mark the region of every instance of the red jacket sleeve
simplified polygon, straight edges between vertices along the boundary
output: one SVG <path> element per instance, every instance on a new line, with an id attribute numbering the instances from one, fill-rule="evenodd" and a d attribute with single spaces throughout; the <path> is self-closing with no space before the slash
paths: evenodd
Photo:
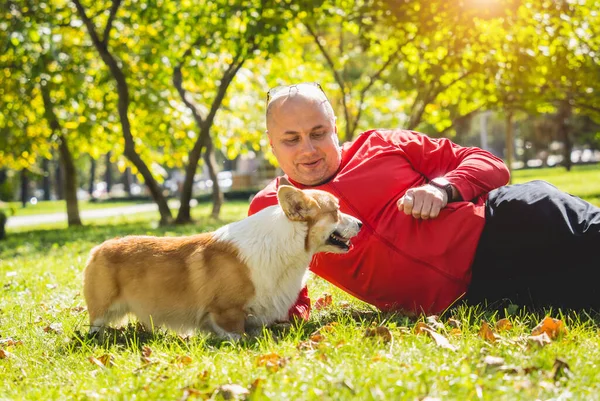
<path id="1" fill-rule="evenodd" d="M 275 205 L 278 203 L 277 196 L 277 190 L 279 181 L 278 177 L 266 187 L 255 195 L 252 200 L 249 207 L 248 214 L 249 216 L 254 214 L 267 207 Z M 304 320 L 308 320 L 310 316 L 311 304 L 306 285 L 300 292 L 295 304 L 288 310 L 288 317 L 291 321 L 294 318 L 299 318 Z"/>
<path id="2" fill-rule="evenodd" d="M 509 170 L 502 160 L 489 152 L 475 147 L 462 147 L 445 138 L 432 138 L 414 131 L 400 130 L 380 131 L 381 135 L 389 141 L 402 149 L 411 163 L 414 169 L 430 179 L 442 176 L 454 185 L 464 200 L 468 201 L 487 193 L 492 190 L 508 183 L 509 179 Z"/>

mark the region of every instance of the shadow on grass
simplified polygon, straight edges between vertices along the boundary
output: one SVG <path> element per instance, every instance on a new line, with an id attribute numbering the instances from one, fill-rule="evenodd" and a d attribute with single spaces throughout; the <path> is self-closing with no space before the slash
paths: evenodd
<path id="1" fill-rule="evenodd" d="M 57 229 L 42 229 L 11 233 L 0 243 L 0 255 L 4 258 L 10 258 L 19 256 L 24 253 L 41 252 L 46 252 L 54 247 L 62 247 L 68 244 L 77 243 L 85 244 L 88 249 L 90 244 L 95 245 L 111 238 L 129 235 L 151 235 L 162 236 L 189 235 L 203 232 L 212 231 L 234 220 L 218 220 L 208 217 L 199 218 L 192 224 L 159 226 L 153 221 L 143 221 L 106 224 L 92 224 L 79 227 L 73 227 Z M 26 244 L 25 250 L 21 247 Z"/>

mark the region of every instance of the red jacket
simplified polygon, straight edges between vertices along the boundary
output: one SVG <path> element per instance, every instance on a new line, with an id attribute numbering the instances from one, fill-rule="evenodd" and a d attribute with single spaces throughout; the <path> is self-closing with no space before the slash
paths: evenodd
<path id="1" fill-rule="evenodd" d="M 509 173 L 502 160 L 478 148 L 461 147 L 444 138 L 434 139 L 415 132 L 403 130 L 371 130 L 362 134 L 354 141 L 343 146 L 341 165 L 336 175 L 329 181 L 314 188 L 325 190 L 339 197 L 341 210 L 360 219 L 364 223 L 360 233 L 352 240 L 354 247 L 346 254 L 317 253 L 311 262 L 310 270 L 356 297 L 384 310 L 397 309 L 407 312 L 422 313 L 439 313 L 451 305 L 466 292 L 471 276 L 470 268 L 485 220 L 484 204 L 488 191 L 508 183 Z M 410 188 L 421 186 L 441 175 L 454 185 L 465 201 L 449 203 L 435 219 L 420 220 L 397 210 L 396 202 Z M 252 199 L 249 215 L 277 203 L 276 192 L 279 182 L 278 177 Z M 289 314 L 307 318 L 311 306 L 305 288 Z M 307 187 L 290 180 L 297 188 Z"/>

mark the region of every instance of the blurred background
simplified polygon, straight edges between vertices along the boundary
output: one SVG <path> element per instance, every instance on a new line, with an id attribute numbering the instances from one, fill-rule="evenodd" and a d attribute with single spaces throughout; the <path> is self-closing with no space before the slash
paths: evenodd
<path id="1" fill-rule="evenodd" d="M 70 226 L 80 224 L 81 202 L 141 202 L 157 204 L 162 224 L 191 222 L 190 208 L 198 201 L 211 200 L 213 216 L 218 218 L 224 199 L 247 199 L 280 172 L 265 138 L 265 96 L 270 87 L 306 81 L 319 81 L 336 110 L 340 141 L 350 141 L 364 130 L 381 127 L 414 129 L 434 137 L 448 137 L 461 145 L 482 147 L 503 158 L 512 169 L 563 168 L 600 162 L 600 0 L 519 1 L 515 0 L 426 1 L 422 0 L 356 1 L 221 0 L 213 1 L 159 0 L 102 1 L 98 0 L 3 0 L 0 12 L 0 206 L 6 214 L 59 200 Z"/>

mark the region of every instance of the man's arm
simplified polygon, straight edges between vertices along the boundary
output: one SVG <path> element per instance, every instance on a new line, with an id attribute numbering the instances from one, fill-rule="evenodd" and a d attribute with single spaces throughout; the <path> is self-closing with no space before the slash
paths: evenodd
<path id="1" fill-rule="evenodd" d="M 249 207 L 248 214 L 249 216 L 254 214 L 267 207 L 278 204 L 277 196 L 277 190 L 279 183 L 279 176 L 266 187 L 255 195 L 252 200 Z M 306 285 L 299 294 L 295 304 L 289 309 L 288 314 L 289 321 L 290 320 L 297 318 L 308 320 L 310 315 L 311 304 Z"/>
<path id="2" fill-rule="evenodd" d="M 463 200 L 469 201 L 507 183 L 509 178 L 509 172 L 503 161 L 487 151 L 473 147 L 462 147 L 445 138 L 430 138 L 417 132 L 401 130 L 394 131 L 384 131 L 380 134 L 403 151 L 415 170 L 427 178 L 429 183 L 421 187 L 409 189 L 406 193 L 398 202 L 398 209 L 417 218 L 427 219 L 437 217 L 441 209 L 451 202 Z"/>

